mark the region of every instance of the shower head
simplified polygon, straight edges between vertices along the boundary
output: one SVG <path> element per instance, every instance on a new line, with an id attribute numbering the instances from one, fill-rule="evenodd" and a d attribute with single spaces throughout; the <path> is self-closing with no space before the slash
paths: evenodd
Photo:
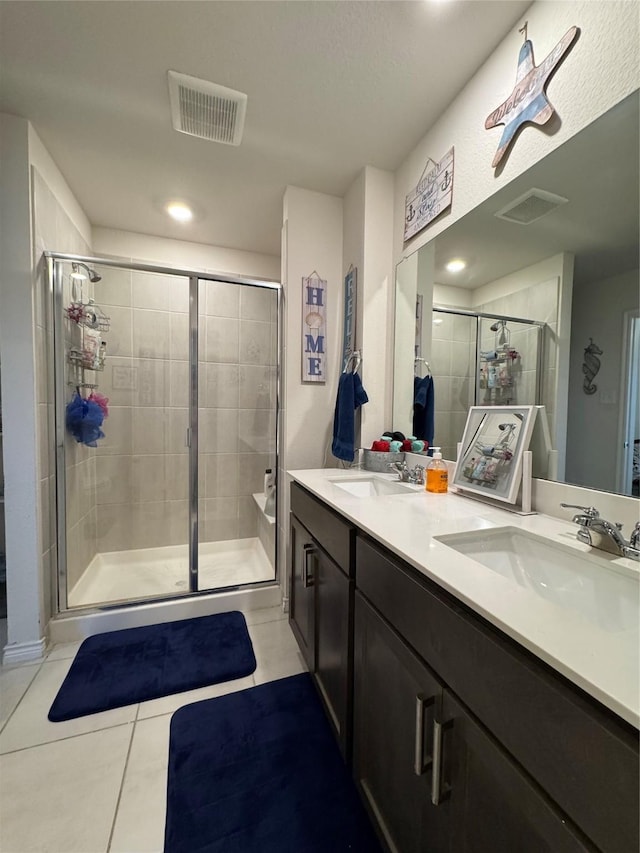
<path id="1" fill-rule="evenodd" d="M 500 327 L 505 325 L 505 321 L 503 320 L 499 320 L 494 323 L 494 324 L 490 326 L 490 331 L 497 332 Z"/>
<path id="2" fill-rule="evenodd" d="M 92 283 L 96 283 L 100 281 L 102 277 L 94 270 L 90 268 L 85 264 L 80 262 L 74 262 L 72 265 L 71 279 L 84 280 L 88 278 Z M 86 271 L 86 274 L 79 269 Z"/>

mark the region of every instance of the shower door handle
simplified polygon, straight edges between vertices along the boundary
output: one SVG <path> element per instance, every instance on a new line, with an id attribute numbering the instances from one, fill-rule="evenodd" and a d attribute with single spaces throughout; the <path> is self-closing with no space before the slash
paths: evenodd
<path id="1" fill-rule="evenodd" d="M 314 576 L 309 570 L 309 559 L 315 555 L 316 552 L 315 545 L 308 543 L 303 546 L 304 553 L 303 562 L 303 570 L 302 574 L 303 586 L 306 588 L 313 586 L 314 582 Z"/>

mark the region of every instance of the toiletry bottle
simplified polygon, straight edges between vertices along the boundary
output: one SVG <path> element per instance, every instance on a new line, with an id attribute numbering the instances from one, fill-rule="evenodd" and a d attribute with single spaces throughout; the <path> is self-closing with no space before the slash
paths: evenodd
<path id="1" fill-rule="evenodd" d="M 265 503 L 264 514 L 275 518 L 276 508 L 276 492 L 275 483 L 272 479 L 269 484 Z"/>
<path id="2" fill-rule="evenodd" d="M 433 458 L 426 470 L 426 491 L 436 493 L 446 493 L 448 489 L 448 471 L 446 463 L 442 460 L 442 454 L 439 447 L 434 447 Z"/>
<path id="3" fill-rule="evenodd" d="M 268 496 L 271 484 L 272 486 L 274 482 L 273 473 L 271 468 L 265 469 L 264 480 L 264 497 Z"/>

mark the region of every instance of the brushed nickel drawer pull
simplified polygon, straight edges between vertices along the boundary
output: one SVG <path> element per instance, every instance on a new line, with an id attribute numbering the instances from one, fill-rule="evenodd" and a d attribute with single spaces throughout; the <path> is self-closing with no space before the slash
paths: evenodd
<path id="1" fill-rule="evenodd" d="M 305 544 L 303 547 L 304 552 L 303 571 L 302 578 L 304 587 L 307 588 L 313 586 L 314 582 L 313 574 L 309 570 L 309 558 L 316 553 L 315 547 L 311 544 Z"/>
<path id="2" fill-rule="evenodd" d="M 439 805 L 441 798 L 441 783 L 442 761 L 442 724 L 434 719 L 433 732 L 433 760 L 432 781 L 431 800 L 433 805 Z"/>

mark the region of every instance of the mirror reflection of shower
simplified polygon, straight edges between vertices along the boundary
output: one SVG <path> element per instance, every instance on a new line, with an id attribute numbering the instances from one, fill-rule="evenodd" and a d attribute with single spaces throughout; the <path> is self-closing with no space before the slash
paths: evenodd
<path id="1" fill-rule="evenodd" d="M 457 443 L 462 439 L 468 408 L 474 405 L 535 405 L 541 403 L 542 383 L 542 359 L 544 323 L 526 318 L 510 317 L 451 307 L 437 306 L 433 308 L 430 341 L 423 335 L 422 348 L 425 355 L 429 354 L 435 394 L 435 432 L 434 443 L 442 447 L 445 458 L 456 459 Z"/>

